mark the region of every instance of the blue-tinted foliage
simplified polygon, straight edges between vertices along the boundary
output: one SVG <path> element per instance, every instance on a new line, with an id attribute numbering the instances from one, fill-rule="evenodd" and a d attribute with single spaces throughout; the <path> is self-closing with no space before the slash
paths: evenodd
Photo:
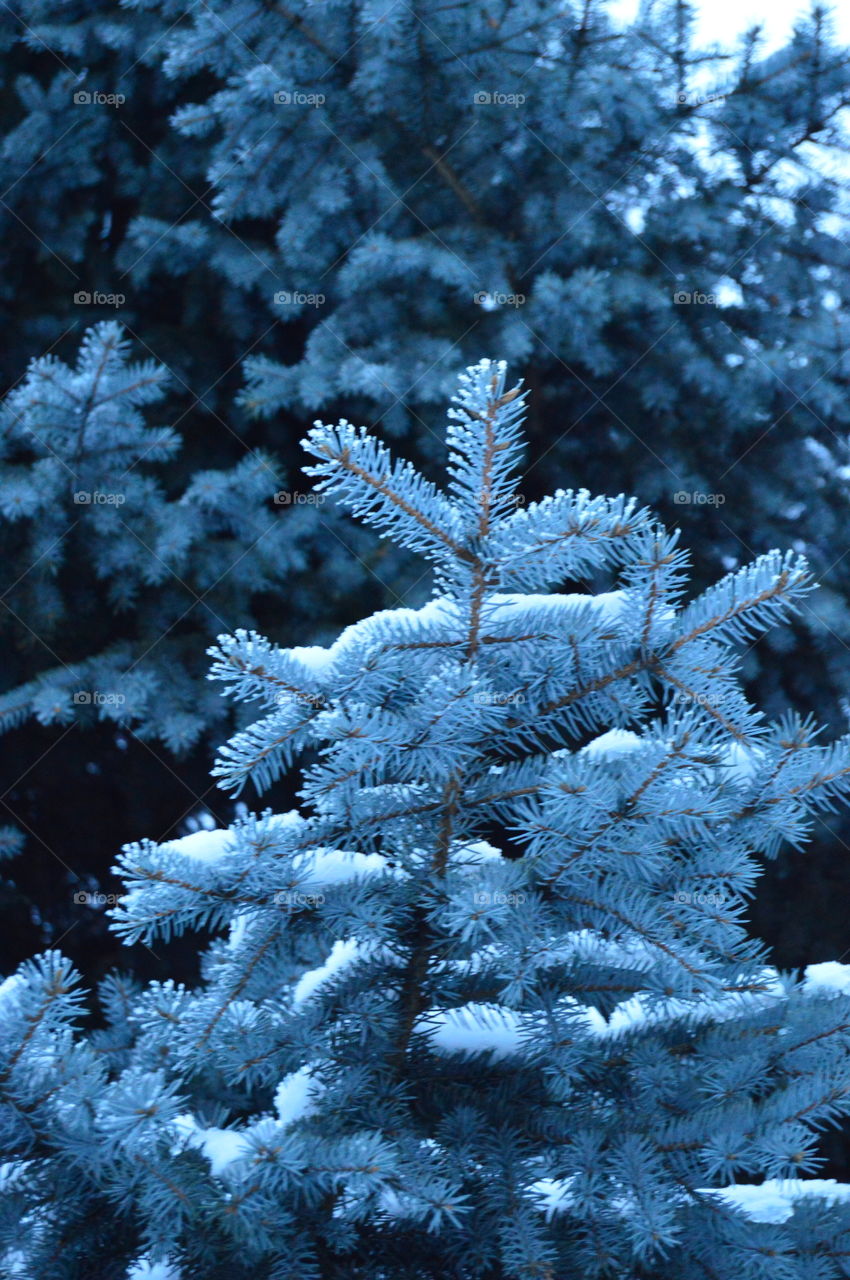
<path id="1" fill-rule="evenodd" d="M 7 1163 L 0 1189 L 0 1236 L 11 1275 L 126 1275 L 132 1263 L 157 1262 L 169 1277 L 408 1277 L 421 1280 L 553 1277 L 843 1277 L 850 1234 L 847 1188 L 817 1179 L 817 1129 L 850 1110 L 850 970 L 841 964 L 811 965 L 803 979 L 776 972 L 743 924 L 759 861 L 785 837 L 804 841 L 814 814 L 850 788 L 850 739 L 819 746 L 809 721 L 767 722 L 740 691 L 736 650 L 806 601 L 811 575 L 799 555 L 770 553 L 690 601 L 679 541 L 633 502 L 566 490 L 518 511 L 512 504 L 525 395 L 505 382 L 505 365 L 482 361 L 463 377 L 448 432 L 449 485 L 438 489 L 347 423 L 315 426 L 305 441 L 319 487 L 436 563 L 438 588 L 424 608 L 384 610 L 345 629 L 332 646 L 280 649 L 247 630 L 219 638 L 211 675 L 260 715 L 222 749 L 216 772 L 225 788 L 265 787 L 305 751 L 298 810 L 244 816 L 227 829 L 127 847 L 119 862 L 127 889 L 113 914 L 117 934 L 151 944 L 188 929 L 214 930 L 197 990 L 166 981 L 141 989 L 111 978 L 100 996 L 110 1028 L 79 1039 L 80 998 L 73 973 L 55 952 L 34 961 L 1 988 L 0 1117 Z M 606 589 L 559 593 L 560 580 L 594 572 Z"/>

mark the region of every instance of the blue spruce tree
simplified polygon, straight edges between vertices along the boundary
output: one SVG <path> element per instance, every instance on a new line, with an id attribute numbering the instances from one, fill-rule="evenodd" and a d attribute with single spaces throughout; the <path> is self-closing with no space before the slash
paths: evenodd
<path id="1" fill-rule="evenodd" d="M 304 414 L 348 412 L 405 438 L 408 455 L 432 475 L 438 417 L 458 366 L 484 348 L 504 352 L 534 391 L 528 428 L 539 464 L 526 481 L 530 497 L 546 492 L 543 461 L 597 489 L 639 491 L 665 519 L 681 522 L 693 550 L 696 590 L 773 545 L 793 546 L 807 556 L 824 590 L 749 650 L 742 675 L 771 715 L 789 701 L 841 726 L 850 674 L 850 558 L 843 555 L 847 504 L 847 252 L 841 178 L 849 63 L 820 4 L 800 19 L 786 47 L 768 56 L 757 30 L 727 49 L 700 49 L 687 0 L 642 5 L 631 23 L 603 0 L 553 6 L 530 0 L 485 9 L 470 0 L 440 7 L 348 1 L 305 8 L 236 0 L 131 0 L 120 6 L 81 0 L 9 0 L 0 53 L 10 90 L 0 110 L 0 306 L 10 335 L 0 359 L 5 385 L 21 377 L 29 359 L 76 341 L 106 310 L 74 299 L 121 296 L 120 321 L 169 368 L 188 420 L 172 497 L 198 472 L 232 472 L 245 458 L 244 440 L 291 471 Z M 340 541 L 355 537 L 346 526 L 329 531 L 327 510 L 302 572 L 289 563 L 293 634 L 256 608 L 238 618 L 287 645 L 295 634 L 321 640 L 352 619 L 352 596 L 371 608 L 396 598 L 352 560 L 343 585 Z M 168 730 L 187 742 L 212 710 L 199 687 L 197 657 L 186 656 L 195 709 Z M 827 905 L 836 896 L 822 832 L 810 865 Z M 400 594 L 413 581 L 356 542 L 356 553 Z M 19 648 L 10 685 L 27 686 L 44 671 Z M 203 609 L 184 619 L 185 655 L 201 653 Z M 46 748 L 29 726 L 18 747 L 35 762 Z M 34 765 L 40 812 L 58 804 Z M 65 577 L 90 573 L 68 542 Z M 95 637 L 74 659 L 95 658 L 109 643 Z M 94 661 L 92 685 L 99 690 L 115 673 Z M 17 610 L 22 642 L 39 620 Z M 142 639 L 149 624 L 140 616 L 126 628 Z M 795 661 L 800 646 L 818 655 L 814 663 Z M 315 566 L 332 562 L 317 592 Z M 786 916 L 781 932 L 789 938 L 800 925 Z M 13 557 L 14 578 L 31 566 Z"/>
<path id="2" fill-rule="evenodd" d="M 700 48 L 688 0 L 642 5 L 634 21 L 624 24 L 604 1 L 558 7 L 532 0 L 484 11 L 469 0 L 433 11 L 353 0 L 301 14 L 286 6 L 257 11 L 245 0 L 131 0 L 141 14 L 158 13 L 169 34 L 157 45 L 164 74 L 193 98 L 174 111 L 174 127 L 206 153 L 214 218 L 202 210 L 173 232 L 163 217 L 135 219 L 127 242 L 153 274 L 173 271 L 188 238 L 232 280 L 241 279 L 269 320 L 247 359 L 241 407 L 278 433 L 277 415 L 352 412 L 392 433 L 409 435 L 414 460 L 432 467 L 438 417 L 459 365 L 484 348 L 502 352 L 534 391 L 528 430 L 536 452 L 596 490 L 639 491 L 665 519 L 682 523 L 693 549 L 698 588 L 774 545 L 794 546 L 808 557 L 824 590 L 748 654 L 744 676 L 773 715 L 791 700 L 840 727 L 847 723 L 850 558 L 843 555 L 849 467 L 846 293 L 850 284 L 841 160 L 848 147 L 841 117 L 850 95 L 850 54 L 837 43 L 827 8 L 815 3 L 784 47 L 768 56 L 757 28 L 728 48 Z M 819 654 L 811 667 L 789 659 L 799 644 Z M 528 483 L 536 497 L 545 492 L 545 477 L 536 469 Z"/>
<path id="3" fill-rule="evenodd" d="M 26 965 L 2 985 L 0 1246 L 8 1276 L 304 1280 L 553 1280 L 564 1275 L 622 1280 L 830 1280 L 848 1274 L 850 1188 L 819 1177 L 818 1130 L 850 1111 L 850 965 L 812 964 L 802 978 L 776 971 L 743 922 L 761 859 L 807 839 L 813 816 L 843 798 L 850 784 L 850 739 L 821 746 L 808 719 L 768 724 L 740 691 L 737 649 L 792 613 L 811 589 L 810 571 L 799 555 L 770 552 L 689 602 L 679 541 L 633 501 L 566 489 L 526 507 L 516 501 L 525 395 L 506 386 L 504 365 L 484 361 L 466 371 L 450 413 L 448 485 L 440 489 L 361 428 L 317 424 L 305 440 L 320 489 L 433 566 L 435 594 L 423 608 L 382 611 L 344 630 L 333 646 L 281 649 L 249 630 L 219 639 L 212 675 L 262 714 L 223 748 L 215 772 L 226 789 L 267 788 L 305 754 L 298 810 L 243 815 L 228 828 L 128 847 L 120 860 L 126 888 L 113 922 L 123 939 L 162 940 L 191 929 L 214 931 L 199 988 L 108 979 L 100 996 L 109 1027 L 79 1038 L 80 991 L 72 968 L 54 951 Z M 574 594 L 554 591 L 565 579 L 587 584 Z"/>
<path id="4" fill-rule="evenodd" d="M 18 671 L 38 673 L 0 697 L 0 726 L 7 728 L 32 714 L 45 724 L 67 722 L 80 714 L 132 725 L 179 751 L 194 742 L 220 713 L 220 701 L 197 696 L 200 685 L 186 635 L 186 617 L 215 635 L 223 612 L 244 617 L 252 597 L 273 586 L 298 554 L 286 544 L 271 499 L 282 480 L 272 458 L 256 452 L 234 468 L 193 473 L 180 497 L 172 500 L 152 469 L 174 460 L 182 441 L 173 428 L 147 426 L 142 411 L 162 400 L 169 379 L 167 370 L 155 361 L 128 363 L 129 345 L 117 322 L 105 322 L 88 331 L 73 370 L 52 355 L 34 361 L 24 379 L 3 403 L 0 496 L 6 568 L 4 627 L 8 639 L 18 640 Z"/>
<path id="5" fill-rule="evenodd" d="M 269 454 L 248 448 L 236 466 L 189 471 L 182 492 L 176 484 L 181 437 L 170 427 L 148 427 L 142 411 L 162 401 L 172 379 L 159 361 L 128 362 L 130 345 L 117 322 L 104 322 L 86 332 L 75 369 L 51 355 L 33 361 L 25 377 L 0 406 L 0 514 L 5 563 L 4 628 L 16 657 L 6 676 L 32 675 L 0 695 L 0 728 L 7 729 L 31 715 L 44 724 L 64 724 L 79 716 L 127 725 L 179 753 L 221 722 L 225 708 L 206 683 L 194 636 L 197 629 L 214 639 L 224 623 L 252 617 L 254 605 L 306 565 L 320 536 L 330 537 L 334 521 L 287 487 L 278 464 Z M 312 600 L 300 602 L 309 617 L 334 574 L 350 588 L 342 556 L 326 555 Z"/>
<path id="6" fill-rule="evenodd" d="M 120 318 L 181 375 L 203 413 L 222 413 L 239 384 L 234 370 L 263 329 L 245 285 L 264 252 L 241 242 L 237 231 L 223 234 L 228 259 L 191 231 L 200 211 L 211 212 L 205 158 L 194 142 L 170 127 L 170 117 L 192 97 L 161 69 L 168 26 L 159 14 L 91 0 L 9 0 L 0 32 L 0 73 L 7 88 L 0 114 L 0 314 L 8 337 L 0 357 L 0 384 L 16 382 L 32 357 L 55 349 L 71 333 L 79 337 L 87 325 L 120 307 Z M 154 237 L 144 247 L 128 239 L 129 226 L 155 216 L 171 229 L 177 249 L 162 273 L 151 269 L 160 259 Z M 269 268 L 266 292 L 283 286 Z"/>

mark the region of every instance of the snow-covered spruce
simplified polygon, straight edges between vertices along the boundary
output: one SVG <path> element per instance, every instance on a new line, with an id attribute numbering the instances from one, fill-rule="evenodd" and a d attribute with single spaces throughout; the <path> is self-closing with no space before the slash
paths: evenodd
<path id="1" fill-rule="evenodd" d="M 449 484 L 440 491 L 360 429 L 317 425 L 306 441 L 320 487 L 434 566 L 435 596 L 425 608 L 384 611 L 347 629 L 332 647 L 281 651 L 253 632 L 220 639 L 212 673 L 235 697 L 260 704 L 259 718 L 222 748 L 216 773 L 226 788 L 266 787 L 306 751 L 298 811 L 243 816 L 228 829 L 129 847 L 120 860 L 127 891 L 112 921 L 121 938 L 154 944 L 184 930 L 213 930 L 199 989 L 108 979 L 100 993 L 109 1028 L 81 1038 L 75 976 L 57 953 L 32 961 L 0 988 L 3 1151 L 0 1242 L 8 1275 L 321 1280 L 591 1280 L 827 1280 L 847 1274 L 850 1234 L 848 1190 L 818 1176 L 817 1128 L 850 1110 L 850 971 L 841 964 L 812 965 L 801 979 L 777 972 L 743 926 L 744 910 L 763 856 L 806 838 L 813 814 L 844 796 L 850 777 L 850 744 L 819 745 L 809 722 L 765 723 L 740 690 L 734 646 L 786 617 L 811 585 L 804 562 L 773 552 L 685 604 L 685 554 L 635 502 L 570 491 L 515 509 L 523 395 L 505 389 L 505 367 L 483 362 L 465 374 L 449 420 Z"/>

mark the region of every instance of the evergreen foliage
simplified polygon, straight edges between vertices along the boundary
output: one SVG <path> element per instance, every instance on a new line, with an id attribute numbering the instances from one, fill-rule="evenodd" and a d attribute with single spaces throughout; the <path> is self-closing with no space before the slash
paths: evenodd
<path id="1" fill-rule="evenodd" d="M 172 427 L 148 427 L 143 412 L 163 399 L 170 376 L 158 362 L 128 363 L 129 344 L 114 320 L 88 330 L 73 370 L 52 355 L 37 359 L 1 408 L 3 455 L 0 467 L 0 512 L 5 520 L 6 587 L 4 621 L 9 651 L 19 641 L 18 670 L 38 672 L 0 697 L 0 724 L 5 729 L 33 714 L 43 724 L 64 724 L 81 715 L 132 725 L 143 737 L 159 738 L 176 752 L 187 748 L 216 723 L 220 730 L 225 707 L 205 682 L 197 648 L 197 631 L 214 637 L 225 625 L 254 617 L 254 604 L 306 566 L 317 532 L 333 530 L 312 505 L 297 504 L 284 521 L 292 496 L 273 457 L 252 449 L 233 468 L 192 470 L 181 493 L 172 497 L 181 438 Z M 329 556 L 324 573 L 336 572 L 338 564 Z M 306 587 L 301 606 L 309 609 L 310 595 Z"/>
<path id="2" fill-rule="evenodd" d="M 776 544 L 799 546 L 826 585 L 816 604 L 804 606 L 797 636 L 822 659 L 815 671 L 793 661 L 786 627 L 750 653 L 747 675 L 774 711 L 788 696 L 832 719 L 848 686 L 850 560 L 836 556 L 847 505 L 846 230 L 837 159 L 847 151 L 840 120 L 848 97 L 848 60 L 821 5 L 799 22 L 788 47 L 766 58 L 756 31 L 735 50 L 699 49 L 686 0 L 643 6 L 633 24 L 615 23 L 605 3 L 555 6 L 530 0 L 483 9 L 469 0 L 435 9 L 349 0 L 312 6 L 306 11 L 239 0 L 135 0 L 107 9 L 65 0 L 12 0 L 2 51 L 15 87 L 0 118 L 6 265 L 0 297 L 18 308 L 8 355 L 10 382 L 70 329 L 80 335 L 91 313 L 72 302 L 75 291 L 123 295 L 120 318 L 176 375 L 174 386 L 191 397 L 185 474 L 207 469 L 210 434 L 223 469 L 245 456 L 221 415 L 244 362 L 242 410 L 258 416 L 249 444 L 295 465 L 293 422 L 307 412 L 354 408 L 392 432 L 408 431 L 412 456 L 430 468 L 438 412 L 460 365 L 483 347 L 502 351 L 536 391 L 531 432 L 538 453 L 595 489 L 623 486 L 684 523 L 695 548 L 698 584 Z M 557 440 L 543 440 L 543 421 L 561 423 Z M 121 106 L 98 105 L 96 94 L 122 95 Z M 338 601 L 316 624 L 340 622 Z M 542 477 L 531 476 L 532 497 L 546 488 Z"/>
<path id="3" fill-rule="evenodd" d="M 246 358 L 242 409 L 265 418 L 353 407 L 391 433 L 411 432 L 420 462 L 432 457 L 439 411 L 460 365 L 483 348 L 502 351 L 535 391 L 531 435 L 538 453 L 597 490 L 619 487 L 640 493 L 665 517 L 683 521 L 695 548 L 698 585 L 780 543 L 806 553 L 825 588 L 796 623 L 796 644 L 784 626 L 748 657 L 747 675 L 775 714 L 790 697 L 834 722 L 850 681 L 850 559 L 841 556 L 847 504 L 847 244 L 841 161 L 848 150 L 841 120 L 850 97 L 849 53 L 835 43 L 827 10 L 815 4 L 785 49 L 766 57 L 755 29 L 734 49 L 702 49 L 695 43 L 693 9 L 685 0 L 643 6 L 633 24 L 613 22 L 606 3 L 555 6 L 530 0 L 485 8 L 467 1 L 433 9 L 350 0 L 299 12 L 285 6 L 255 8 L 245 0 L 131 0 L 172 26 L 159 48 L 164 73 L 188 92 L 190 77 L 206 76 L 205 90 L 174 112 L 174 129 L 206 151 L 212 211 L 172 232 L 162 219 L 136 221 L 127 233 L 167 272 L 189 237 L 197 254 L 216 252 L 228 281 L 239 277 L 277 320 Z M 820 657 L 807 668 L 789 658 L 799 643 Z M 546 491 L 544 478 L 531 477 L 532 497 Z M 239 271 L 244 243 L 256 255 Z M 554 441 L 541 428 L 559 422 Z M 269 292 L 269 263 L 278 281 Z"/>
<path id="4" fill-rule="evenodd" d="M 280 526 L 266 500 L 276 489 L 277 473 L 271 460 L 259 454 L 227 472 L 197 472 L 177 501 L 170 502 L 155 474 L 176 455 L 181 439 L 170 427 L 147 427 L 142 411 L 162 399 L 168 372 L 156 362 L 127 363 L 128 345 L 116 322 L 105 322 L 87 332 L 74 370 L 50 355 L 37 360 L 3 405 L 3 466 L 0 472 L 0 509 L 7 522 L 7 561 L 12 571 L 5 596 L 7 637 L 25 627 L 41 670 L 36 678 L 4 694 L 0 707 L 4 727 L 34 713 L 44 724 L 69 722 L 79 706 L 162 737 L 176 750 L 191 743 L 220 711 L 212 696 L 199 701 L 191 649 L 180 622 L 195 609 L 202 629 L 217 631 L 222 612 L 239 617 L 250 611 L 250 598 L 275 582 L 286 559 Z M 91 618 L 93 630 L 112 639 L 99 653 L 81 652 L 80 616 Z M 116 638 L 115 614 L 127 624 L 127 638 Z M 239 574 L 227 572 L 239 560 Z"/>
<path id="5" fill-rule="evenodd" d="M 204 153 L 169 126 L 170 116 L 185 103 L 185 94 L 160 68 L 169 31 L 158 14 L 90 0 L 9 0 L 0 29 L 0 74 L 8 89 L 0 109 L 0 309 L 7 338 L 0 359 L 0 374 L 7 385 L 18 380 L 32 357 L 55 350 L 71 334 L 78 339 L 90 322 L 119 312 L 121 321 L 175 372 L 188 405 L 217 422 L 238 383 L 231 372 L 264 329 L 240 282 L 231 284 L 215 252 L 194 252 L 180 230 L 185 221 L 210 212 Z M 156 256 L 156 236 L 141 246 L 129 228 L 155 215 L 175 236 L 166 271 L 151 272 Z M 253 261 L 255 251 L 245 246 L 243 259 Z"/>
<path id="6" fill-rule="evenodd" d="M 129 830 L 171 833 L 203 789 L 209 734 L 230 734 L 234 716 L 203 680 L 202 648 L 213 634 L 242 627 L 278 645 L 326 642 L 359 613 L 423 598 L 413 551 L 370 541 L 325 506 L 274 507 L 275 489 L 294 490 L 304 414 L 347 412 L 397 438 L 429 484 L 437 475 L 439 412 L 460 365 L 484 348 L 504 353 L 534 391 L 528 428 L 535 458 L 513 507 L 544 494 L 548 468 L 598 491 L 638 492 L 666 520 L 684 524 L 697 591 L 775 545 L 805 554 L 823 588 L 743 650 L 741 676 L 757 704 L 776 717 L 788 702 L 842 727 L 850 684 L 847 529 L 846 134 L 847 60 L 820 5 L 799 21 L 789 46 L 767 57 L 758 32 L 733 49 L 700 49 L 685 0 L 648 4 L 625 26 L 602 0 L 575 6 L 521 0 L 429 6 L 332 0 L 300 7 L 233 0 L 126 0 L 8 0 L 0 28 L 0 72 L 9 90 L 0 107 L 0 310 L 5 320 L 0 379 L 9 388 L 0 466 L 4 665 L 0 725 L 7 728 L 0 855 L 13 855 L 30 832 L 29 864 L 13 863 L 0 885 L 3 943 L 18 957 L 75 927 L 64 944 L 87 966 L 103 917 L 71 903 L 74 889 L 102 887 L 129 789 L 147 814 Z M 813 813 L 808 860 L 783 859 L 757 905 L 760 926 L 789 962 L 844 952 L 847 870 L 834 850 L 850 840 L 844 815 Z M 123 390 L 102 422 L 78 483 L 69 425 L 85 352 L 116 316 L 166 400 L 134 405 Z M 74 491 L 120 492 L 122 506 L 74 504 Z M 50 373 L 63 388 L 51 410 L 36 406 Z M 376 439 L 362 457 L 393 472 Z M 177 778 L 161 745 L 188 753 Z M 128 744 L 117 725 L 132 725 L 147 745 Z M 241 732 L 263 737 L 236 705 Z M 97 724 L 82 746 L 72 728 Z M 45 814 L 68 830 L 61 846 Z M 561 589 L 577 588 L 567 560 Z M 416 551 L 435 552 L 424 531 Z"/>
<path id="7" fill-rule="evenodd" d="M 448 426 L 448 484 L 438 487 L 360 428 L 317 424 L 305 441 L 318 487 L 434 567 L 436 592 L 424 608 L 384 610 L 345 629 L 333 645 L 282 649 L 247 629 L 219 638 L 211 676 L 261 715 L 221 750 L 216 773 L 225 788 L 266 787 L 304 755 L 298 811 L 243 816 L 228 829 L 128 847 L 120 859 L 127 890 L 113 916 L 119 935 L 150 942 L 190 930 L 214 930 L 199 988 L 108 980 L 100 995 L 109 1028 L 79 1039 L 80 989 L 69 965 L 55 952 L 31 962 L 3 985 L 0 1087 L 5 1150 L 0 1235 L 10 1276 L 142 1276 L 154 1262 L 170 1277 L 410 1280 L 594 1277 L 628 1280 L 809 1280 L 845 1276 L 850 1236 L 849 1188 L 818 1178 L 817 1131 L 850 1111 L 850 966 L 811 965 L 803 979 L 775 971 L 743 922 L 761 859 L 809 838 L 814 815 L 843 801 L 850 784 L 850 737 L 824 746 L 805 717 L 769 724 L 740 689 L 738 650 L 806 601 L 812 576 L 800 555 L 770 552 L 689 601 L 680 542 L 633 501 L 566 489 L 517 511 L 515 497 L 525 395 L 506 386 L 505 365 L 482 361 L 462 377 Z M 554 590 L 566 579 L 587 584 L 572 594 Z"/>

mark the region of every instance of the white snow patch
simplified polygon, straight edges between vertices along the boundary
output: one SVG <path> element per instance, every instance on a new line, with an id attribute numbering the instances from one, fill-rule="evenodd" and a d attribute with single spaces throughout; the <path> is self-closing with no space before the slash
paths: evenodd
<path id="1" fill-rule="evenodd" d="M 850 1184 L 843 1184 L 831 1179 L 813 1179 L 804 1181 L 784 1180 L 769 1180 L 760 1185 L 740 1185 L 719 1189 L 708 1188 L 700 1189 L 698 1194 L 715 1196 L 731 1207 L 739 1209 L 746 1217 L 755 1222 L 779 1224 L 786 1222 L 793 1214 L 795 1200 L 816 1195 L 832 1201 L 850 1201 Z M 547 1218 L 570 1208 L 575 1201 L 570 1189 L 576 1178 L 572 1176 L 562 1179 L 542 1178 L 527 1188 L 536 1201 L 536 1207 L 546 1213 Z"/>
<path id="2" fill-rule="evenodd" d="M 233 851 L 235 847 L 232 834 L 229 829 L 204 829 L 180 838 L 165 842 L 167 846 L 182 855 L 207 864 L 212 864 L 219 860 L 226 854 Z"/>
<path id="3" fill-rule="evenodd" d="M 701 1194 L 716 1196 L 730 1206 L 740 1209 L 745 1216 L 756 1222 L 780 1224 L 788 1220 L 793 1214 L 795 1200 L 811 1196 L 817 1196 L 834 1201 L 850 1201 L 850 1184 L 839 1183 L 832 1179 L 814 1179 L 802 1181 L 772 1179 L 758 1185 L 740 1185 L 719 1189 L 702 1189 Z"/>
<path id="4" fill-rule="evenodd" d="M 459 615 L 458 607 L 455 602 L 445 597 L 434 597 L 418 609 L 389 610 L 375 616 L 389 615 L 396 618 L 401 614 L 408 615 L 421 622 L 441 622 L 457 622 Z"/>
<path id="5" fill-rule="evenodd" d="M 570 1191 L 570 1187 L 574 1181 L 574 1176 L 563 1179 L 555 1179 L 547 1178 L 538 1180 L 528 1188 L 535 1200 L 535 1207 L 544 1211 L 549 1219 L 555 1214 L 569 1208 L 573 1201 Z"/>
<path id="6" fill-rule="evenodd" d="M 390 1188 L 384 1187 L 379 1191 L 378 1204 L 381 1212 L 391 1219 L 402 1219 L 415 1216 L 416 1208 L 410 1196 L 405 1197 L 400 1193 Z"/>
<path id="7" fill-rule="evenodd" d="M 522 1034 L 522 1020 L 516 1012 L 503 1006 L 471 1003 L 448 1011 L 435 1011 L 424 1014 L 417 1021 L 415 1030 L 428 1034 L 432 1050 L 439 1053 L 473 1053 L 489 1051 L 493 1061 L 517 1052 L 521 1048 Z"/>
<path id="8" fill-rule="evenodd" d="M 696 1022 L 728 1020 L 763 1007 L 773 1001 L 786 998 L 787 991 L 779 972 L 766 967 L 759 976 L 765 988 L 761 991 L 724 993 L 710 997 L 658 999 L 648 992 L 640 992 L 616 1005 L 608 1019 L 597 1009 L 568 997 L 559 1002 L 559 1010 L 575 1015 L 576 1029 L 598 1039 L 613 1038 L 625 1033 L 666 1023 L 677 1018 L 686 1017 Z M 494 1060 L 520 1051 L 534 1033 L 535 1019 L 500 1005 L 470 1003 L 448 1011 L 432 1010 L 420 1016 L 414 1029 L 428 1036 L 432 1050 L 438 1053 L 473 1053 L 490 1051 Z M 463 963 L 473 973 L 488 956 L 487 948 Z M 580 949 L 590 958 L 593 953 L 590 937 L 584 940 L 579 932 L 571 940 L 585 943 Z M 551 961 L 556 963 L 570 947 L 552 947 Z M 621 959 L 629 953 L 624 946 L 619 953 Z M 642 968 L 647 957 L 639 956 Z M 616 962 L 612 951 L 611 962 Z"/>
<path id="9" fill-rule="evenodd" d="M 365 854 L 355 851 L 333 850 L 318 848 L 296 856 L 292 862 L 292 870 L 299 875 L 299 885 L 310 886 L 342 884 L 360 875 L 383 873 L 387 865 L 385 857 L 378 854 Z M 306 877 L 301 880 L 301 874 L 306 871 Z"/>
<path id="10" fill-rule="evenodd" d="M 172 1149 L 172 1155 L 178 1154 L 180 1150 L 188 1146 L 198 1146 L 197 1139 L 199 1128 L 194 1117 L 188 1113 L 184 1113 L 175 1117 L 172 1124 L 178 1135 L 178 1142 Z"/>
<path id="11" fill-rule="evenodd" d="M 218 1176 L 234 1161 L 249 1154 L 242 1133 L 213 1127 L 198 1130 L 199 1145 L 205 1155 L 210 1162 L 212 1175 Z"/>
<path id="12" fill-rule="evenodd" d="M 585 746 L 580 753 L 592 756 L 603 756 L 608 757 L 627 754 L 643 745 L 643 741 L 640 736 L 631 731 L 615 728 L 604 733 Z"/>
<path id="13" fill-rule="evenodd" d="M 309 1066 L 305 1066 L 285 1077 L 275 1091 L 274 1102 L 281 1124 L 288 1124 L 313 1113 L 316 1108 L 316 1098 L 323 1090 L 323 1086 L 313 1077 Z"/>
<path id="14" fill-rule="evenodd" d="M 342 659 L 342 668 L 346 670 L 345 655 L 351 645 L 361 646 L 370 641 L 372 632 L 386 622 L 408 626 L 437 623 L 457 626 L 459 619 L 459 611 L 456 603 L 444 597 L 434 597 L 419 609 L 399 608 L 380 611 L 346 628 L 331 646 L 326 648 L 319 646 L 297 647 L 284 651 L 308 667 L 314 676 L 325 676 L 334 665 Z"/>
<path id="15" fill-rule="evenodd" d="M 318 968 L 305 972 L 300 978 L 293 991 L 293 1002 L 296 1007 L 302 1004 L 325 982 L 357 959 L 362 952 L 361 944 L 355 939 L 336 940 L 327 960 Z"/>
<path id="16" fill-rule="evenodd" d="M 584 964 L 607 965 L 645 971 L 652 968 L 655 959 L 651 946 L 643 939 L 629 936 L 619 939 L 605 938 L 596 929 L 584 928 L 559 935 L 553 934 L 545 941 L 541 941 L 536 960 L 537 964 L 561 964 L 571 959 Z"/>
<path id="17" fill-rule="evenodd" d="M 446 597 L 436 596 L 418 609 L 400 608 L 380 611 L 365 619 L 346 628 L 330 647 L 310 646 L 287 649 L 286 654 L 302 664 L 316 677 L 326 677 L 338 663 L 340 670 L 348 670 L 350 650 L 370 643 L 374 633 L 381 631 L 375 638 L 385 642 L 387 623 L 393 627 L 418 627 L 435 625 L 456 629 L 460 622 L 460 609 L 456 602 Z M 592 608 L 604 621 L 614 621 L 620 614 L 627 598 L 623 590 L 596 594 L 493 594 L 484 602 L 487 621 L 507 622 L 515 615 L 536 607 L 554 611 Z"/>
<path id="18" fill-rule="evenodd" d="M 27 1176 L 29 1161 L 16 1160 L 0 1163 L 0 1193 L 5 1193 L 15 1188 L 16 1184 Z"/>
<path id="19" fill-rule="evenodd" d="M 764 751 L 759 748 L 747 747 L 740 743 L 734 741 L 725 751 L 726 762 L 725 766 L 726 776 L 731 780 L 744 783 L 750 781 L 759 769 L 764 757 Z"/>
<path id="20" fill-rule="evenodd" d="M 483 841 L 470 842 L 453 849 L 451 855 L 451 861 L 453 865 L 477 865 L 483 861 L 496 860 L 503 858 L 502 852 L 490 843 Z"/>
<path id="21" fill-rule="evenodd" d="M 296 808 L 283 813 L 270 815 L 267 820 L 270 827 L 277 829 L 284 829 L 293 828 L 303 824 L 306 820 Z"/>
<path id="22" fill-rule="evenodd" d="M 306 667 L 314 675 L 324 675 L 333 666 L 334 660 L 332 649 L 319 646 L 302 646 L 288 649 L 285 653 Z"/>
<path id="23" fill-rule="evenodd" d="M 600 1034 L 610 1036 L 643 1026 L 650 1026 L 684 1016 L 699 1021 L 711 1019 L 726 1020 L 785 996 L 787 991 L 777 970 L 766 968 L 759 974 L 765 989 L 759 992 L 731 992 L 712 997 L 704 997 L 692 1000 L 673 998 L 660 1003 L 645 993 L 638 993 L 616 1006 Z"/>
<path id="24" fill-rule="evenodd" d="M 200 1149 L 210 1162 L 212 1175 L 218 1176 L 234 1161 L 248 1154 L 243 1134 L 236 1131 L 212 1127 L 201 1127 L 193 1115 L 185 1113 L 176 1117 L 173 1123 L 179 1138 L 177 1147 L 172 1149 L 172 1154 L 176 1154 L 182 1142 L 182 1147 L 194 1147 Z"/>
<path id="25" fill-rule="evenodd" d="M 850 965 L 834 961 L 829 961 L 810 965 L 805 968 L 803 989 L 807 992 L 818 992 L 827 991 L 837 994 L 850 994 Z"/>

